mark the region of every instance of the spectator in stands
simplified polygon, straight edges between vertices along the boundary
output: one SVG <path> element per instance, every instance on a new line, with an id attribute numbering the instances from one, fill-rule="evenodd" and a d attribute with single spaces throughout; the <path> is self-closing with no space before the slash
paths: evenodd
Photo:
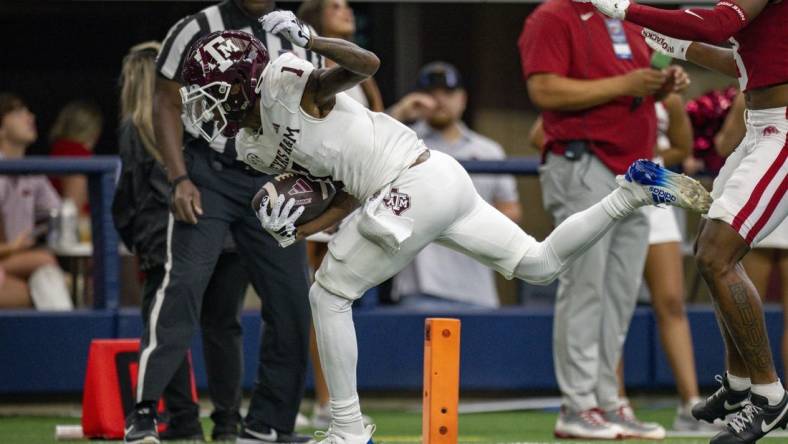
<path id="1" fill-rule="evenodd" d="M 56 258 L 49 251 L 35 247 L 34 234 L 36 222 L 46 221 L 51 211 L 60 207 L 60 199 L 46 178 L 39 175 L 10 175 L 0 177 L 0 269 L 3 276 L 0 286 L 0 307 L 4 308 L 33 306 L 42 310 L 67 310 L 73 308 L 72 301 L 65 284 L 63 273 L 58 266 Z M 28 146 L 37 139 L 36 118 L 19 96 L 9 93 L 0 93 L 0 159 L 18 159 L 23 157 Z"/>
<path id="2" fill-rule="evenodd" d="M 124 242 L 139 258 L 141 270 L 145 273 L 142 300 L 143 324 L 147 327 L 156 295 L 165 275 L 166 237 L 170 188 L 155 142 L 152 119 L 152 104 L 155 79 L 155 60 L 160 48 L 159 42 L 146 42 L 133 46 L 124 59 L 121 78 L 121 122 L 119 130 L 119 150 L 122 161 L 122 170 L 113 204 L 113 216 L 116 227 Z M 242 333 L 240 315 L 248 279 L 237 252 L 226 251 L 220 256 L 204 295 L 201 323 L 210 397 L 215 405 L 212 417 L 215 425 L 212 437 L 214 441 L 235 439 L 240 418 L 241 375 L 238 370 L 241 364 L 231 365 L 227 363 L 242 361 Z M 199 420 L 199 406 L 192 400 L 190 360 L 185 356 L 163 393 L 169 415 L 168 429 L 159 436 L 166 440 L 178 439 L 203 440 L 203 432 Z"/>
<path id="3" fill-rule="evenodd" d="M 784 369 L 788 364 L 788 220 L 784 220 L 777 228 L 752 248 L 741 261 L 761 297 L 765 299 L 769 293 L 772 273 L 776 274 L 779 278 L 776 285 L 783 304 L 783 318 L 782 354 Z M 739 93 L 736 98 L 724 121 L 722 127 L 714 139 L 714 145 L 718 153 L 724 157 L 730 155 L 743 139 L 746 131 L 745 120 L 745 105 L 744 94 Z"/>
<path id="4" fill-rule="evenodd" d="M 444 152 L 459 160 L 499 160 L 505 158 L 505 153 L 499 144 L 469 129 L 461 120 L 466 107 L 467 95 L 459 71 L 452 65 L 442 62 L 434 62 L 426 65 L 419 72 L 417 83 L 419 91 L 406 96 L 391 108 L 390 112 L 393 117 L 404 122 L 411 123 L 418 136 L 431 148 Z M 458 308 L 497 308 L 499 303 L 493 271 L 467 256 L 437 244 L 430 244 L 419 253 L 412 262 L 394 278 L 394 293 L 400 295 L 401 304 L 432 310 Z M 509 175 L 489 175 L 473 174 L 472 179 L 477 190 L 484 199 L 516 223 L 521 219 L 521 207 L 514 177 Z"/>
<path id="5" fill-rule="evenodd" d="M 531 100 L 542 109 L 545 133 L 544 162 L 540 176 L 545 207 L 559 223 L 575 212 L 588 208 L 616 186 L 615 175 L 623 173 L 634 159 L 652 157 L 656 138 L 655 94 L 686 87 L 686 74 L 677 68 L 662 71 L 649 68 L 651 51 L 642 39 L 639 27 L 604 17 L 588 4 L 565 0 L 546 0 L 528 17 L 519 40 L 522 67 Z M 639 422 L 626 400 L 619 398 L 616 371 L 635 304 L 648 248 L 648 220 L 642 212 L 621 221 L 579 259 L 560 278 L 554 319 L 554 356 L 556 376 L 563 395 L 563 405 L 554 430 L 557 437 L 613 439 L 622 436 L 659 439 L 666 435 L 661 425 Z"/>
<path id="6" fill-rule="evenodd" d="M 650 294 L 661 342 L 673 372 L 681 402 L 673 423 L 673 429 L 679 431 L 695 431 L 709 429 L 708 425 L 695 419 L 691 413 L 692 406 L 700 401 L 692 344 L 692 338 L 684 303 L 685 296 L 682 245 L 682 235 L 678 222 L 676 209 L 652 207 L 645 210 L 649 223 L 649 245 L 646 261 L 644 275 Z M 662 101 L 656 103 L 657 127 L 656 161 L 670 167 L 680 166 L 692 151 L 693 132 L 682 98 L 676 94 L 671 94 Z M 621 394 L 624 398 L 623 360 L 620 375 Z"/>
<path id="7" fill-rule="evenodd" d="M 78 100 L 67 103 L 60 111 L 50 131 L 49 138 L 51 146 L 50 156 L 57 157 L 86 158 L 93 156 L 93 152 L 102 130 L 103 118 L 101 110 L 95 103 Z M 51 179 L 54 186 L 63 199 L 72 199 L 77 207 L 85 216 L 89 213 L 87 179 L 86 175 L 68 175 Z"/>
<path id="8" fill-rule="evenodd" d="M 356 29 L 354 13 L 345 0 L 305 0 L 298 9 L 298 17 L 305 23 L 311 26 L 321 36 L 350 40 L 354 40 Z M 315 400 L 310 424 L 304 424 L 299 415 L 297 425 L 309 425 L 317 429 L 327 429 L 330 421 L 330 414 L 328 406 L 329 398 L 328 389 L 323 376 L 313 328 L 310 333 L 310 357 L 313 363 L 315 390 Z M 374 111 L 383 111 L 383 103 L 381 93 L 375 80 L 371 77 L 345 92 L 364 106 Z M 327 243 L 307 241 L 307 254 L 310 267 L 313 272 L 318 269 L 327 251 Z M 330 234 L 336 233 L 337 226 L 325 231 Z M 330 60 L 325 60 L 325 66 L 331 66 L 335 63 Z M 365 424 L 371 424 L 371 419 L 365 416 L 364 420 Z"/>
<path id="9" fill-rule="evenodd" d="M 29 288 L 26 281 L 9 274 L 7 275 L 4 269 L 0 266 L 0 296 L 0 309 L 15 308 L 28 308 L 32 306 L 32 301 L 30 298 Z M 27 242 L 29 238 L 22 237 L 18 239 L 19 244 L 0 244 L 0 257 L 4 256 L 10 251 L 15 251 L 25 246 L 25 242 Z"/>

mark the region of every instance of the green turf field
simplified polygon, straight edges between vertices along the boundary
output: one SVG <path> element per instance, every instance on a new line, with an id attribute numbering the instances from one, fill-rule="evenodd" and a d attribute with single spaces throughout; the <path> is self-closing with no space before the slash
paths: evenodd
<path id="1" fill-rule="evenodd" d="M 475 443 L 550 443 L 557 442 L 551 433 L 555 418 L 555 412 L 508 412 L 500 413 L 460 414 L 460 442 Z M 74 418 L 54 417 L 21 417 L 0 417 L 0 443 L 5 444 L 50 443 L 54 442 L 54 429 L 56 424 L 78 424 L 79 420 Z M 376 420 L 377 431 L 374 437 L 377 443 L 414 443 L 420 441 L 421 423 L 420 414 L 386 410 L 371 410 L 367 412 Z M 673 418 L 674 410 L 670 409 L 639 410 L 641 419 L 669 425 Z M 686 438 L 676 437 L 666 439 L 664 443 L 675 444 L 708 444 L 709 438 Z M 769 439 L 762 441 L 769 443 L 787 442 L 787 437 Z M 210 420 L 205 420 L 204 424 L 206 432 L 210 433 Z M 83 440 L 70 442 L 99 442 Z M 653 442 L 653 441 L 631 441 L 627 442 Z M 565 441 L 578 444 L 580 441 Z"/>

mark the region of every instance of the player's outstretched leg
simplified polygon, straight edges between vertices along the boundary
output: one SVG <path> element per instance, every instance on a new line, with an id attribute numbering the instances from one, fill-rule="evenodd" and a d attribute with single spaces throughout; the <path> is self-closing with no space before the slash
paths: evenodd
<path id="1" fill-rule="evenodd" d="M 364 426 L 356 385 L 356 367 L 358 354 L 355 330 L 351 310 L 352 300 L 338 296 L 326 290 L 319 283 L 313 283 L 309 294 L 316 337 L 320 358 L 330 396 L 329 406 L 332 420 L 328 430 L 321 441 L 327 444 L 371 444 L 375 425 Z"/>
<path id="2" fill-rule="evenodd" d="M 707 212 L 712 201 L 711 196 L 700 183 L 686 176 L 674 173 L 648 160 L 637 160 L 629 167 L 626 174 L 617 178 L 619 188 L 610 193 L 598 203 L 580 212 L 574 214 L 558 225 L 544 241 L 537 243 L 526 252 L 516 269 L 514 275 L 519 278 L 533 284 L 543 285 L 552 282 L 570 264 L 573 259 L 583 253 L 601 238 L 618 220 L 628 216 L 641 207 L 648 205 L 658 205 L 663 204 L 685 208 L 702 213 Z"/>

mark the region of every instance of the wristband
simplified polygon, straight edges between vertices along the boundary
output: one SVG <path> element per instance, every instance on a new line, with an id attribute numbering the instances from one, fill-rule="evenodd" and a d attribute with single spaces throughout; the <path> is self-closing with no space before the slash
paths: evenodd
<path id="1" fill-rule="evenodd" d="M 184 174 L 182 175 L 177 177 L 171 181 L 171 186 L 174 190 L 177 186 L 180 183 L 186 180 L 190 180 L 188 174 Z"/>

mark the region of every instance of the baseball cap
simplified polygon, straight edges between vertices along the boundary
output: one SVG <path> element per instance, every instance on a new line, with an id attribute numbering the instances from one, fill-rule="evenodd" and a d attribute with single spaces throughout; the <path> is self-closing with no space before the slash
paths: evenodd
<path id="1" fill-rule="evenodd" d="M 426 90 L 437 88 L 455 89 L 463 87 L 462 77 L 456 67 L 446 62 L 437 61 L 428 64 L 422 67 L 419 72 L 418 81 L 417 85 L 419 89 Z"/>

